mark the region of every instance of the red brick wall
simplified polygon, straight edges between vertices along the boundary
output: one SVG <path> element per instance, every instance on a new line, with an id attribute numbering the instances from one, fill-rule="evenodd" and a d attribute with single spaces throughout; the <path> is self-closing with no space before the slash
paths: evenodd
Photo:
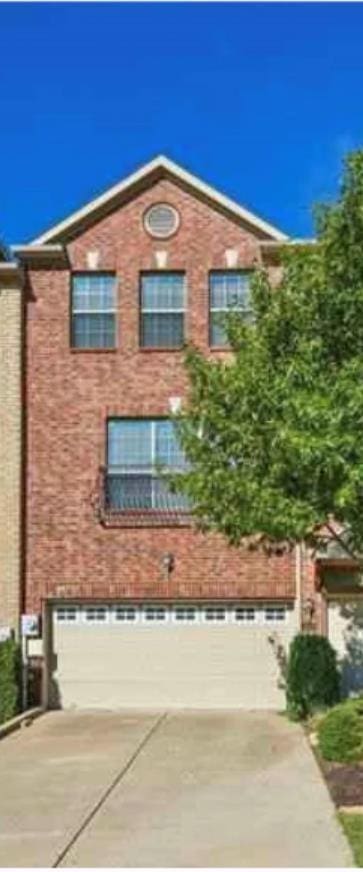
<path id="1" fill-rule="evenodd" d="M 93 503 L 97 485 L 99 466 L 105 462 L 105 422 L 109 415 L 151 416 L 168 413 L 168 397 L 184 393 L 186 385 L 180 352 L 143 351 L 138 348 L 138 324 L 139 271 L 156 268 L 154 251 L 168 250 L 168 269 L 184 269 L 187 276 L 188 300 L 186 331 L 188 337 L 208 352 L 208 270 L 225 267 L 225 248 L 238 248 L 240 267 L 251 267 L 259 255 L 254 236 L 168 181 L 160 182 L 84 232 L 67 247 L 72 269 L 87 269 L 87 250 L 100 250 L 99 268 L 117 270 L 119 295 L 118 346 L 116 352 L 76 352 L 69 348 L 69 271 L 47 268 L 30 271 L 27 337 L 27 436 L 28 440 L 27 511 L 27 610 L 38 611 L 44 597 L 151 597 L 155 596 L 238 597 L 293 597 L 295 590 L 295 556 L 267 558 L 259 554 L 229 548 L 219 537 L 205 537 L 188 529 L 104 529 L 97 519 Z M 181 211 L 181 227 L 170 241 L 153 241 L 143 229 L 142 216 L 147 205 L 160 200 L 170 202 Z M 168 582 L 160 565 L 163 553 L 173 552 L 176 564 Z"/>

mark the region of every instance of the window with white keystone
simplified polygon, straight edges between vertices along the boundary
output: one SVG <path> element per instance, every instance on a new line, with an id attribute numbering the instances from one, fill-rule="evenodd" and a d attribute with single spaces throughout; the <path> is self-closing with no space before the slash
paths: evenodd
<path id="1" fill-rule="evenodd" d="M 71 297 L 72 319 L 71 331 L 72 335 L 72 347 L 80 349 L 113 349 L 116 344 L 116 278 L 113 274 L 99 273 L 84 273 L 72 275 L 72 293 Z"/>
<path id="2" fill-rule="evenodd" d="M 155 420 L 147 419 L 110 419 L 108 423 L 107 469 L 106 494 L 108 508 L 121 511 L 154 510 L 170 511 L 187 509 L 187 500 L 182 494 L 171 492 L 165 473 L 182 473 L 186 466 L 186 460 L 177 438 L 175 423 L 166 419 Z"/>
<path id="3" fill-rule="evenodd" d="M 182 347 L 184 340 L 185 294 L 185 274 L 168 272 L 147 273 L 141 276 L 141 347 L 170 349 Z"/>
<path id="4" fill-rule="evenodd" d="M 252 313 L 250 291 L 251 271 L 215 271 L 210 273 L 209 286 L 210 316 L 210 345 L 216 347 L 223 347 L 228 346 L 228 340 L 222 317 L 232 311 L 241 313 L 250 320 Z"/>

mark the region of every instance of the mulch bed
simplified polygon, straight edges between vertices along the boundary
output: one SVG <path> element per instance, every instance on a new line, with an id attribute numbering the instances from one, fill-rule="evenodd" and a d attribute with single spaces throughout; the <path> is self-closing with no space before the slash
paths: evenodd
<path id="1" fill-rule="evenodd" d="M 330 791 L 333 800 L 336 806 L 356 806 L 363 805 L 363 764 L 349 764 L 331 763 L 320 760 L 320 764 Z"/>

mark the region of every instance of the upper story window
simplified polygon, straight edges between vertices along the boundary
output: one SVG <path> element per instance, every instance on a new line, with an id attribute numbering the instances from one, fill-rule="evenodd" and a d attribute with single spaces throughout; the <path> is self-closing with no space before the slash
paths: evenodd
<path id="1" fill-rule="evenodd" d="M 183 345 L 184 339 L 185 295 L 185 274 L 170 272 L 143 274 L 141 278 L 141 346 L 145 348 L 159 348 L 168 349 L 179 348 Z"/>
<path id="2" fill-rule="evenodd" d="M 72 278 L 72 347 L 82 349 L 105 349 L 114 348 L 116 344 L 116 277 L 110 274 L 102 273 L 75 274 Z"/>
<path id="3" fill-rule="evenodd" d="M 210 301 L 210 345 L 216 347 L 228 347 L 228 342 L 222 316 L 233 310 L 244 313 L 247 317 L 251 315 L 250 284 L 251 271 L 216 271 L 210 273 L 209 297 Z"/>
<path id="4" fill-rule="evenodd" d="M 172 493 L 165 478 L 164 472 L 182 472 L 186 465 L 185 458 L 177 439 L 174 422 L 164 419 L 112 419 L 108 421 L 107 440 L 107 466 L 106 499 L 109 509 L 127 511 L 147 509 L 164 510 L 186 508 L 186 501 L 182 495 Z"/>

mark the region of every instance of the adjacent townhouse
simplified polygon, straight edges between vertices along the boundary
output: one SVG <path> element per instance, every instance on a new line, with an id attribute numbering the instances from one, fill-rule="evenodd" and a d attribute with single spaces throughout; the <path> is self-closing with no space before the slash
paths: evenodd
<path id="1" fill-rule="evenodd" d="M 22 410 L 22 377 L 23 321 L 22 271 L 16 264 L 9 262 L 5 249 L 0 246 L 0 639 L 6 638 L 10 635 L 18 635 L 21 606 L 22 541 L 22 427 L 23 423 Z"/>
<path id="2" fill-rule="evenodd" d="M 275 708 L 284 704 L 278 655 L 301 626 L 328 632 L 329 596 L 329 560 L 325 553 L 318 568 L 302 551 L 271 556 L 229 546 L 219 535 L 202 535 L 194 528 L 189 505 L 169 490 L 160 468 L 183 472 L 184 460 L 171 418 L 188 391 L 181 346 L 191 340 L 206 354 L 221 357 L 229 354 L 219 316 L 235 300 L 248 310 L 250 273 L 262 263 L 278 276 L 278 250 L 289 241 L 282 232 L 243 208 L 169 160 L 160 156 L 32 242 L 13 248 L 26 274 L 26 375 L 25 604 L 28 613 L 41 615 L 44 664 L 44 701 L 48 706 L 105 707 L 161 707 L 165 706 Z M 358 595 L 353 583 L 348 592 L 355 602 Z M 39 654 L 39 641 L 32 651 Z"/>

